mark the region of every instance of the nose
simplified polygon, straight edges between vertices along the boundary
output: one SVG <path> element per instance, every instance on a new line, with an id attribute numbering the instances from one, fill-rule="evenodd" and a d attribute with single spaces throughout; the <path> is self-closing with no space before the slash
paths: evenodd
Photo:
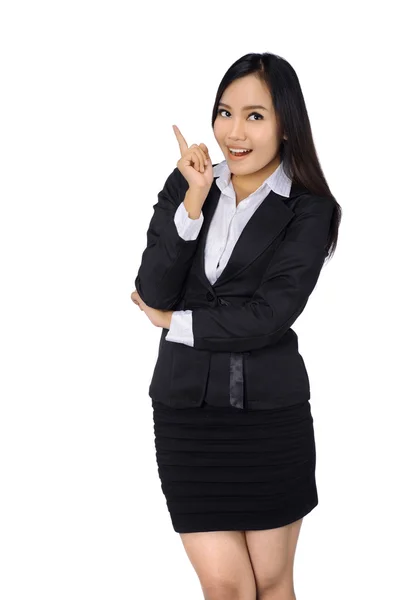
<path id="1" fill-rule="evenodd" d="M 232 121 L 232 126 L 230 135 L 227 139 L 232 141 L 244 140 L 246 137 L 244 131 L 245 130 L 245 126 L 242 120 L 238 119 Z"/>

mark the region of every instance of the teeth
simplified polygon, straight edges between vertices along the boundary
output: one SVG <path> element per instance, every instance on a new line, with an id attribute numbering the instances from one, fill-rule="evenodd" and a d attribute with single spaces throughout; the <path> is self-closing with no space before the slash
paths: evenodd
<path id="1" fill-rule="evenodd" d="M 229 150 L 233 153 L 242 153 L 246 152 L 246 153 L 250 152 L 250 150 L 240 149 L 235 149 L 229 148 Z"/>

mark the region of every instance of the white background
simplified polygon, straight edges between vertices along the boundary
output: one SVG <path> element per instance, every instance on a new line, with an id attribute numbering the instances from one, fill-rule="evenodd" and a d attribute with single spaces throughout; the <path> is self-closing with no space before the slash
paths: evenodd
<path id="1" fill-rule="evenodd" d="M 177 124 L 189 143 L 207 143 L 214 164 L 224 159 L 211 130 L 211 111 L 220 79 L 234 60 L 249 52 L 273 52 L 286 58 L 297 71 L 309 113 L 316 147 L 327 181 L 344 212 L 337 253 L 324 269 L 306 309 L 294 326 L 310 377 L 317 452 L 318 506 L 304 519 L 295 558 L 295 587 L 298 600 L 372 600 L 398 597 L 399 494 L 395 487 L 398 479 L 399 328 L 398 175 L 398 73 L 394 3 L 324 2 L 177 2 L 160 4 L 113 1 L 23 2 L 2 2 L 0 16 L 1 324 L 0 506 L 1 600 L 203 599 L 198 579 L 172 526 L 158 477 L 155 455 L 151 402 L 147 392 L 157 354 L 160 332 L 130 299 L 156 197 L 180 156 L 172 124 Z"/>

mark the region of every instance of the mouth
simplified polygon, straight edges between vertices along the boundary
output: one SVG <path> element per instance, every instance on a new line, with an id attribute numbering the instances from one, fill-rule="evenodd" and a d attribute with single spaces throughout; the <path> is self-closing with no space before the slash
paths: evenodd
<path id="1" fill-rule="evenodd" d="M 251 154 L 252 150 L 247 150 L 249 151 L 239 153 L 235 152 L 234 153 L 228 148 L 229 157 L 234 160 L 236 160 L 243 159 Z"/>

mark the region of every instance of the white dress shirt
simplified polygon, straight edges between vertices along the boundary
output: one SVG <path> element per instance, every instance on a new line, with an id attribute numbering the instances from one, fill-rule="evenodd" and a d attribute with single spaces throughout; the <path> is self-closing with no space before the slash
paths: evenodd
<path id="1" fill-rule="evenodd" d="M 211 284 L 215 282 L 225 267 L 236 243 L 243 229 L 252 215 L 271 190 L 285 197 L 289 197 L 292 183 L 291 179 L 286 176 L 280 163 L 276 170 L 268 177 L 264 181 L 257 190 L 244 199 L 236 207 L 236 196 L 231 179 L 231 173 L 226 160 L 213 167 L 213 173 L 221 194 L 208 231 L 205 247 L 205 270 L 207 277 Z M 194 342 L 192 326 L 192 310 L 178 310 L 173 312 L 169 331 L 165 338 L 167 341 L 182 343 L 194 347 Z M 203 223 L 204 217 L 202 211 L 198 219 L 191 219 L 182 201 L 175 212 L 174 220 L 179 236 L 187 241 L 196 239 Z"/>

